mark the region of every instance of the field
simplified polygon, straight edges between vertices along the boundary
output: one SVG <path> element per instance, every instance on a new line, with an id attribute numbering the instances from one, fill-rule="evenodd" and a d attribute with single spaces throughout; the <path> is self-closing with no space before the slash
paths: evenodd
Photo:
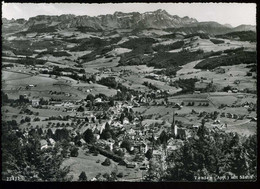
<path id="1" fill-rule="evenodd" d="M 110 174 L 113 171 L 117 171 L 117 173 L 123 172 L 123 179 L 140 178 L 142 177 L 142 171 L 137 170 L 118 165 L 118 163 L 117 163 L 112 160 L 111 161 L 111 165 L 109 166 L 104 166 L 100 164 L 107 158 L 104 156 L 99 154 L 98 156 L 94 156 L 90 154 L 88 155 L 85 154 L 83 149 L 81 148 L 80 148 L 78 157 L 71 157 L 63 162 L 62 167 L 65 166 L 70 166 L 70 171 L 68 175 L 73 177 L 73 181 L 77 181 L 80 174 L 83 170 L 85 172 L 88 179 L 89 180 L 90 180 L 96 176 L 97 176 L 97 174 L 101 173 L 102 175 L 106 173 Z M 99 162 L 101 163 L 97 163 L 97 160 L 101 161 Z"/>
<path id="2" fill-rule="evenodd" d="M 31 76 L 30 74 L 22 73 L 18 73 L 6 71 L 3 70 L 2 73 L 2 80 L 6 81 L 15 80 L 19 80 L 25 78 L 31 77 Z"/>
<path id="3" fill-rule="evenodd" d="M 156 69 L 153 67 L 149 67 L 145 65 L 136 65 L 132 66 L 121 66 L 113 68 L 114 71 L 128 70 L 133 72 L 136 73 L 147 73 L 152 72 L 158 70 L 162 70 L 160 69 Z"/>
<path id="4" fill-rule="evenodd" d="M 63 92 L 65 93 L 55 97 L 62 99 L 73 100 L 78 100 L 86 97 L 89 92 L 86 91 L 91 89 L 93 94 L 97 94 L 101 93 L 105 94 L 109 96 L 116 94 L 116 90 L 109 88 L 105 86 L 93 83 L 94 84 L 82 83 L 83 82 L 78 83 L 73 79 L 64 76 L 56 78 L 52 78 L 47 75 L 42 74 L 35 76 L 29 74 L 10 71 L 3 71 L 2 74 L 4 90 L 8 94 L 10 98 L 18 98 L 19 95 L 28 94 L 31 98 L 36 97 L 43 97 L 48 99 L 56 95 L 53 95 L 49 94 L 50 91 Z M 29 85 L 36 85 L 31 88 L 25 88 Z M 69 96 L 65 94 L 70 94 Z M 79 87 L 81 88 L 79 91 Z"/>
<path id="5" fill-rule="evenodd" d="M 87 62 L 86 62 L 82 64 L 84 68 L 88 68 L 86 69 L 93 68 L 91 69 L 95 68 L 110 67 L 114 67 L 118 65 L 118 61 L 121 59 L 119 57 L 115 58 L 110 58 L 100 57 L 102 58 L 97 57 L 97 59 Z"/>
<path id="6" fill-rule="evenodd" d="M 220 39 L 225 41 L 224 42 L 224 43 L 219 44 L 215 44 L 210 41 L 211 40 L 206 39 L 202 39 L 198 37 L 195 37 L 198 39 L 194 40 L 190 41 L 191 40 L 186 40 L 186 43 L 189 44 L 190 48 L 191 51 L 195 51 L 199 49 L 203 50 L 204 52 L 208 52 L 212 51 L 216 52 L 217 51 L 224 51 L 224 50 L 233 48 L 233 49 L 241 47 L 243 47 L 247 50 L 251 51 L 255 51 L 256 49 L 256 42 L 240 41 L 225 39 Z M 212 39 L 214 39 L 213 37 Z"/>
<path id="7" fill-rule="evenodd" d="M 203 60 L 198 60 L 200 61 L 195 61 L 188 63 L 183 66 L 182 67 L 180 70 L 178 70 L 176 75 L 178 76 L 182 74 L 184 74 L 196 72 L 200 72 L 202 70 L 198 69 L 194 69 L 195 64 L 196 65 L 201 61 Z"/>
<path id="8" fill-rule="evenodd" d="M 142 84 L 145 82 L 147 82 L 153 84 L 155 86 L 159 89 L 167 91 L 169 90 L 169 94 L 173 94 L 181 90 L 174 87 L 168 85 L 164 82 L 147 78 L 139 74 L 132 74 L 134 75 L 125 76 L 121 77 L 124 79 L 124 85 L 126 85 L 132 89 L 137 90 L 144 90 L 146 87 L 147 91 L 149 89 Z"/>
<path id="9" fill-rule="evenodd" d="M 207 78 L 207 81 L 212 81 L 216 85 L 217 89 L 221 89 L 224 87 L 228 85 L 242 89 L 243 89 L 247 88 L 251 90 L 255 90 L 256 88 L 256 80 L 251 77 L 246 76 L 246 74 L 249 70 L 250 69 L 245 67 L 248 65 L 242 64 L 234 66 L 225 66 L 219 67 L 224 69 L 226 71 L 223 74 L 212 71 L 195 69 L 193 68 L 196 64 L 200 62 L 201 61 L 196 61 L 187 65 L 177 72 L 177 77 L 173 79 L 177 80 L 178 78 L 185 79 L 197 77 L 195 78 L 200 78 L 202 77 Z M 241 83 L 235 84 L 234 82 L 238 80 Z M 188 70 L 185 69 L 188 68 Z"/>

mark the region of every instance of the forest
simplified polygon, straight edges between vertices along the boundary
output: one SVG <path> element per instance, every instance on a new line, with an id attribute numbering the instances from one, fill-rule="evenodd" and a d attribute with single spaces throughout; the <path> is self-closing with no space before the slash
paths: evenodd
<path id="1" fill-rule="evenodd" d="M 209 131 L 204 125 L 204 121 L 191 139 L 185 141 L 184 146 L 168 155 L 166 159 L 167 165 L 166 172 L 162 172 L 159 165 L 151 162 L 146 179 L 146 181 L 203 181 L 207 181 L 207 178 L 213 178 L 213 181 L 219 181 L 227 179 L 236 180 L 240 180 L 244 178 L 255 180 L 257 173 L 257 136 L 253 135 L 248 137 L 242 137 L 235 133 L 230 133 Z"/>
<path id="2" fill-rule="evenodd" d="M 237 51 L 236 53 L 228 52 L 225 53 L 231 53 L 228 55 L 224 55 L 219 57 L 209 58 L 204 60 L 197 64 L 194 68 L 199 69 L 213 69 L 220 66 L 228 66 L 242 64 L 247 64 L 256 63 L 257 59 L 256 52 L 244 51 Z"/>

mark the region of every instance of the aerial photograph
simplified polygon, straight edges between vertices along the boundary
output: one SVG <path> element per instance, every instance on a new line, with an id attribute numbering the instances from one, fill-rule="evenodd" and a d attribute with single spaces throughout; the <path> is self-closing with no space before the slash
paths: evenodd
<path id="1" fill-rule="evenodd" d="M 2 3 L 1 121 L 1 173 L 2 181 L 45 182 L 230 182 L 255 182 L 257 178 L 257 61 L 256 3 L 106 3 L 102 4 L 58 3 Z"/>

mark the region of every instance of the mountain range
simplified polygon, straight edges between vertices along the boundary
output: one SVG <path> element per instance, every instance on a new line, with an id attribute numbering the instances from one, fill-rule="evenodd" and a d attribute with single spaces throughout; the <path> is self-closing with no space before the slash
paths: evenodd
<path id="1" fill-rule="evenodd" d="M 222 34 L 230 32 L 239 31 L 245 31 L 249 30 L 256 31 L 256 26 L 248 25 L 241 25 L 237 27 L 233 27 L 228 24 L 223 25 L 216 22 L 198 22 L 196 19 L 187 17 L 180 17 L 176 15 L 171 15 L 164 10 L 158 9 L 157 11 L 141 13 L 137 12 L 126 13 L 120 12 L 116 12 L 113 14 L 101 15 L 92 17 L 86 15 L 82 16 L 78 16 L 70 14 L 62 15 L 58 16 L 40 15 L 32 17 L 27 20 L 23 19 L 16 19 L 9 20 L 5 18 L 2 18 L 3 27 L 3 32 L 5 33 L 21 31 L 33 32 L 48 31 L 55 31 L 64 29 L 75 28 L 86 28 L 93 31 L 98 30 L 130 29 L 150 29 L 150 28 L 166 30 L 170 30 L 188 33 L 188 34 L 200 32 L 205 33 L 218 34 Z"/>

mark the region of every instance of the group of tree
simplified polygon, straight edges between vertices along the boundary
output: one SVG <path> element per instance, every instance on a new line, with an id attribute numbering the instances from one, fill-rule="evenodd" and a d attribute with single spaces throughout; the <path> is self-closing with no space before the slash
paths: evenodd
<path id="1" fill-rule="evenodd" d="M 5 133 L 2 137 L 2 179 L 5 180 L 9 177 L 14 176 L 18 177 L 24 181 L 68 181 L 71 179 L 67 175 L 69 171 L 68 167 L 60 168 L 63 161 L 63 157 L 58 153 L 59 146 L 58 145 L 53 148 L 50 148 L 45 150 L 41 150 L 40 137 L 39 132 L 31 131 L 26 139 L 21 131 L 15 130 L 7 123 L 3 122 L 1 131 Z"/>
<path id="2" fill-rule="evenodd" d="M 170 85 L 173 86 L 180 88 L 178 87 L 182 88 L 182 91 L 179 92 L 179 94 L 182 93 L 182 94 L 185 93 L 193 93 L 195 90 L 195 83 L 199 80 L 196 78 L 183 79 L 179 78 L 178 80 L 174 81 L 175 82 Z"/>
<path id="3" fill-rule="evenodd" d="M 159 74 L 163 74 L 170 77 L 175 77 L 177 73 L 177 71 L 181 69 L 181 67 L 179 66 L 171 66 L 157 71 L 154 73 Z"/>
<path id="4" fill-rule="evenodd" d="M 150 83 L 146 81 L 142 83 L 144 84 L 143 85 L 149 88 L 150 89 L 154 90 L 158 90 L 158 87 L 157 87 L 151 83 Z"/>
<path id="5" fill-rule="evenodd" d="M 110 138 L 114 138 L 114 140 L 116 136 L 114 132 L 110 127 L 109 123 L 107 122 L 106 121 L 105 127 L 102 132 L 100 136 L 101 139 L 105 139 L 106 140 Z"/>
<path id="6" fill-rule="evenodd" d="M 213 69 L 220 66 L 229 66 L 241 64 L 247 64 L 256 63 L 257 58 L 256 51 L 248 51 L 238 50 L 234 49 L 233 51 L 232 49 L 226 52 L 224 50 L 224 53 L 229 53 L 229 54 L 217 57 L 209 58 L 202 61 L 197 64 L 194 68 L 199 69 Z"/>
<path id="7" fill-rule="evenodd" d="M 87 143 L 91 143 L 95 142 L 95 137 L 91 129 L 87 129 L 83 134 L 83 138 Z"/>
<path id="8" fill-rule="evenodd" d="M 234 175 L 239 180 L 241 176 L 249 175 L 256 179 L 256 167 L 257 157 L 256 150 L 257 146 L 256 144 L 257 140 L 256 135 L 250 136 L 241 141 L 241 137 L 236 133 L 221 133 L 209 131 L 205 126 L 204 121 L 199 128 L 196 135 L 185 142 L 184 146 L 167 156 L 168 167 L 165 174 L 160 179 L 164 181 L 195 181 L 196 178 L 211 176 L 216 178 Z"/>
<path id="9" fill-rule="evenodd" d="M 116 80 L 115 81 L 115 77 L 102 77 L 98 82 L 99 84 L 104 85 L 111 88 L 117 89 L 118 84 Z"/>
<path id="10" fill-rule="evenodd" d="M 227 91 L 232 90 L 232 88 L 229 84 L 228 86 L 223 87 L 223 89 L 221 89 L 225 92 L 229 92 Z"/>
<path id="11" fill-rule="evenodd" d="M 38 59 L 30 57 L 23 57 L 25 58 L 11 59 L 2 58 L 2 61 L 10 62 L 15 63 L 17 63 L 25 65 L 31 65 L 35 66 L 37 64 L 43 65 L 44 64 L 47 62 L 46 60 Z"/>

